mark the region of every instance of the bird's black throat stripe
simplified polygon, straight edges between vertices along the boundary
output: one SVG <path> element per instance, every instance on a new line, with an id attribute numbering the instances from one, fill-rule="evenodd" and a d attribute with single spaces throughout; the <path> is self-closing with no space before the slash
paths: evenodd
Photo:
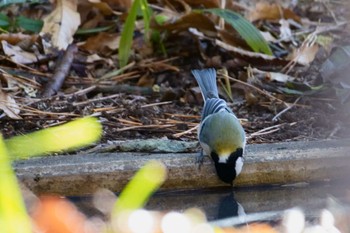
<path id="1" fill-rule="evenodd" d="M 238 148 L 237 150 L 230 155 L 226 163 L 219 163 L 219 159 L 218 155 L 214 152 L 211 153 L 211 156 L 215 164 L 216 171 L 218 176 L 223 182 L 231 184 L 235 178 L 237 174 L 236 173 L 236 162 L 238 158 L 243 156 L 243 150 L 242 148 Z"/>

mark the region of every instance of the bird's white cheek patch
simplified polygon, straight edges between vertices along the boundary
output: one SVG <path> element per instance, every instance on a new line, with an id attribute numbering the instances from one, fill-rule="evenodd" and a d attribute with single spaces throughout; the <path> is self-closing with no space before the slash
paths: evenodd
<path id="1" fill-rule="evenodd" d="M 235 167 L 236 175 L 236 176 L 240 174 L 242 170 L 243 164 L 243 159 L 242 157 L 238 157 L 238 160 L 237 158 Z"/>
<path id="2" fill-rule="evenodd" d="M 217 162 L 222 163 L 227 163 L 228 157 L 229 159 L 230 154 L 223 154 L 219 156 L 219 161 Z"/>

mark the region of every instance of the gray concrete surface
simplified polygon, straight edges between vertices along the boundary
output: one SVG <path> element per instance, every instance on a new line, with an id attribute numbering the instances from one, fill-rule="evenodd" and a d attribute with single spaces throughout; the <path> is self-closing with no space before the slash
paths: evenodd
<path id="1" fill-rule="evenodd" d="M 14 162 L 14 167 L 19 179 L 30 189 L 36 193 L 54 193 L 66 195 L 81 195 L 90 194 L 101 188 L 107 188 L 113 191 L 120 191 L 140 167 L 148 161 L 154 159 L 163 161 L 168 170 L 168 177 L 161 189 L 187 189 L 210 188 L 228 185 L 219 180 L 216 175 L 214 165 L 209 157 L 205 158 L 202 168 L 198 169 L 194 162 L 196 154 L 192 153 L 162 154 L 130 153 L 121 153 L 86 154 L 43 157 Z M 260 145 L 248 145 L 245 154 L 245 165 L 242 173 L 235 181 L 234 186 L 251 186 L 271 184 L 287 184 L 299 182 L 310 182 L 332 180 L 349 177 L 350 173 L 350 140 L 332 141 L 294 142 Z"/>

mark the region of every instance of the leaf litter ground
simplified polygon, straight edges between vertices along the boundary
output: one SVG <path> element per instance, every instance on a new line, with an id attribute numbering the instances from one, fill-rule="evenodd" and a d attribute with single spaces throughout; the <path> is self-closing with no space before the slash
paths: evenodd
<path id="1" fill-rule="evenodd" d="M 145 42 L 141 30 L 135 29 L 133 48 L 134 53 L 124 72 L 109 75 L 117 60 L 116 53 L 118 33 L 105 32 L 89 37 L 76 35 L 73 42 L 81 45 L 69 57 L 71 68 L 65 71 L 63 86 L 59 90 L 57 95 L 43 98 L 38 95 L 49 82 L 61 59 L 61 71 L 66 66 L 63 53 L 59 52 L 27 65 L 21 59 L 29 54 L 16 54 L 9 58 L 4 48 L 1 67 L 2 79 L 5 86 L 2 99 L 13 99 L 17 107 L 1 106 L 4 111 L 0 125 L 5 137 L 23 134 L 63 123 L 77 117 L 92 115 L 100 119 L 104 127 L 102 142 L 131 139 L 167 138 L 188 141 L 196 140 L 197 130 L 203 101 L 194 79 L 189 71 L 195 68 L 214 67 L 219 70 L 219 84 L 221 96 L 226 99 L 242 123 L 247 133 L 249 143 L 268 143 L 301 140 L 334 139 L 348 137 L 350 133 L 349 111 L 347 98 L 339 98 L 334 85 L 330 85 L 323 79 L 320 69 L 329 56 L 331 48 L 347 45 L 349 36 L 346 30 L 347 25 L 334 22 L 334 13 L 344 14 L 341 3 L 330 10 L 321 4 L 318 9 L 315 5 L 304 3 L 294 7 L 292 12 L 289 8 L 283 8 L 284 14 L 295 21 L 308 20 L 309 29 L 315 30 L 313 24 L 317 19 L 325 22 L 323 29 L 328 39 L 332 37 L 332 43 L 325 46 L 302 46 L 308 42 L 312 42 L 311 34 L 305 33 L 305 37 L 299 41 L 299 50 L 294 49 L 292 41 L 283 42 L 282 54 L 270 60 L 260 55 L 249 57 L 241 48 L 246 48 L 246 44 L 238 45 L 243 41 L 224 30 L 215 31 L 226 42 L 215 43 L 214 38 L 194 31 L 185 25 L 197 19 L 198 15 L 186 15 L 174 24 L 167 24 L 156 27 L 160 32 L 168 33 L 164 46 L 166 50 L 167 56 L 160 52 L 158 45 L 151 46 Z M 266 29 L 271 33 L 277 29 L 282 35 L 283 23 L 277 23 L 275 18 L 269 20 L 263 11 L 274 9 L 274 5 L 266 4 L 256 5 L 255 14 L 250 14 L 251 19 L 255 21 L 257 27 Z M 17 43 L 30 40 L 37 41 L 36 35 L 26 37 L 17 35 Z M 286 57 L 292 56 L 292 50 L 297 51 L 297 56 L 304 57 L 293 64 L 293 60 Z M 208 25 L 194 23 L 193 27 L 197 27 L 199 31 Z M 9 36 L 3 34 L 2 40 L 11 41 Z M 199 21 L 212 19 L 201 16 Z M 316 91 L 309 87 L 322 86 Z M 210 30 L 216 30 L 213 24 Z M 110 18 L 103 14 L 104 19 Z M 287 81 L 291 76 L 292 82 Z"/>

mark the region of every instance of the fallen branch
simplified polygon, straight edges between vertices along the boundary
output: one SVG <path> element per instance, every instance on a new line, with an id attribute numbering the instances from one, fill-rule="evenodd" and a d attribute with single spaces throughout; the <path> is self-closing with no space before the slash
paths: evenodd
<path id="1" fill-rule="evenodd" d="M 67 77 L 71 67 L 74 57 L 75 53 L 79 50 L 75 44 L 70 44 L 72 45 L 69 45 L 63 56 L 58 62 L 55 69 L 54 74 L 50 80 L 45 87 L 42 96 L 45 97 L 50 97 L 56 94 L 60 88 L 61 88 L 66 77 Z"/>

